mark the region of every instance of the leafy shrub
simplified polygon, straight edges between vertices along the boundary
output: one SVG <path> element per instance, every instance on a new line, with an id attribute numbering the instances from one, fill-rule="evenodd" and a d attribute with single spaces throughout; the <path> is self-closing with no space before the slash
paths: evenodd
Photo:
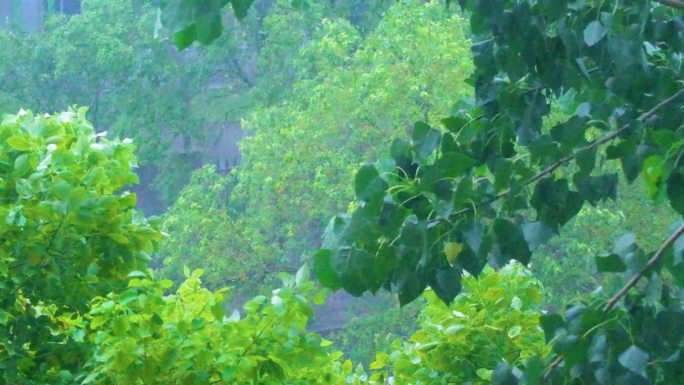
<path id="1" fill-rule="evenodd" d="M 510 364 L 520 363 L 533 356 L 545 357 L 550 351 L 550 347 L 546 345 L 540 325 L 542 290 L 541 284 L 519 265 L 511 263 L 497 272 L 488 266 L 478 278 L 469 275 L 463 279 L 463 292 L 457 296 L 451 305 L 447 305 L 432 292 L 426 291 L 427 305 L 421 312 L 419 329 L 407 341 L 396 340 L 388 353 L 379 353 L 369 368 L 377 370 L 370 378 L 375 380 L 392 377 L 395 384 L 443 384 L 489 382 L 493 371 L 502 360 Z"/>
<path id="2" fill-rule="evenodd" d="M 148 222 L 135 210 L 136 196 L 121 190 L 138 180 L 131 168 L 137 165 L 131 140 L 108 140 L 95 133 L 92 126 L 85 118 L 86 109 L 50 115 L 36 115 L 23 111 L 17 116 L 5 116 L 0 124 L 0 218 L 4 219 L 0 231 L 0 383 L 54 383 L 68 379 L 69 371 L 78 371 L 86 347 L 80 344 L 84 334 L 67 332 L 70 325 L 79 324 L 91 298 L 125 287 L 123 280 L 130 271 L 144 267 L 161 237 L 155 222 Z"/>
<path id="3" fill-rule="evenodd" d="M 305 277 L 305 270 L 300 270 L 296 277 L 284 277 L 285 286 L 272 292 L 270 296 L 258 296 L 245 303 L 242 314 L 237 309 L 229 317 L 225 317 L 223 303 L 229 289 L 212 292 L 201 286 L 201 269 L 190 273 L 186 270 L 186 279 L 173 294 L 166 295 L 167 290 L 174 284 L 169 280 L 154 279 L 152 272 L 133 272 L 126 291 L 94 299 L 89 316 L 89 329 L 93 331 L 89 339 L 95 346 L 95 352 L 88 365 L 88 373 L 82 383 L 113 384 L 177 384 L 200 383 L 235 384 L 343 384 L 351 364 L 338 361 L 342 354 L 329 350 L 330 342 L 313 333 L 306 331 L 307 322 L 312 313 L 310 304 L 314 296 L 314 284 Z"/>

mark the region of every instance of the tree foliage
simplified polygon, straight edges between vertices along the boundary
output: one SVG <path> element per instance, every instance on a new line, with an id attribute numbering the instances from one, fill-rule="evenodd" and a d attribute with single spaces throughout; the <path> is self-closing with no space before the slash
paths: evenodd
<path id="1" fill-rule="evenodd" d="M 324 248 L 316 255 L 316 271 L 323 284 L 358 294 L 383 288 L 396 291 L 401 302 L 411 302 L 429 285 L 442 300 L 449 303 L 460 291 L 463 270 L 477 276 L 488 262 L 498 267 L 513 259 L 528 264 L 532 252 L 578 213 L 584 205 L 618 198 L 618 171 L 629 183 L 642 176 L 649 198 L 666 201 L 682 215 L 681 111 L 682 79 L 682 29 L 677 9 L 647 1 L 630 1 L 621 3 L 548 1 L 460 1 L 460 5 L 469 13 L 473 38 L 475 100 L 438 124 L 416 123 L 410 140 L 396 139 L 389 155 L 374 164 L 363 166 L 357 174 L 355 190 L 360 207 L 349 216 L 336 216 L 327 228 Z M 681 223 L 658 248 L 642 251 L 633 235 L 622 236 L 609 254 L 595 258 L 599 271 L 628 273 L 626 285 L 608 301 L 574 306 L 564 317 L 553 313 L 542 320 L 547 338 L 553 339 L 556 358 L 545 367 L 530 359 L 524 371 L 503 364 L 493 375 L 494 384 L 537 383 L 546 378 L 556 383 L 674 383 L 680 378 L 682 338 L 655 326 L 682 316 L 683 269 L 679 237 L 684 229 Z M 554 102 L 574 104 L 574 113 L 549 127 L 544 125 Z"/>
<path id="2" fill-rule="evenodd" d="M 165 295 L 173 282 L 153 278 L 151 271 L 131 273 L 127 290 L 96 298 L 89 314 L 91 334 L 90 339 L 95 346 L 93 355 L 88 365 L 88 375 L 81 383 L 112 384 L 177 384 L 200 383 L 243 384 L 343 384 L 345 379 L 341 354 L 330 350 L 330 342 L 313 333 L 306 331 L 307 321 L 312 314 L 311 303 L 314 297 L 314 283 L 306 279 L 303 269 L 297 276 L 285 277 L 285 286 L 272 292 L 272 296 L 258 296 L 245 303 L 242 312 L 236 310 L 226 318 L 224 304 L 228 289 L 212 292 L 201 286 L 201 269 L 190 273 L 174 294 Z"/>
<path id="3" fill-rule="evenodd" d="M 254 270 L 277 271 L 297 266 L 300 256 L 311 252 L 319 242 L 322 227 L 330 212 L 347 209 L 345 202 L 354 196 L 351 187 L 355 165 L 378 154 L 384 144 L 389 144 L 390 138 L 404 133 L 415 116 L 439 116 L 449 111 L 448 95 L 465 95 L 470 89 L 457 80 L 464 79 L 470 71 L 462 18 L 447 11 L 437 3 L 421 4 L 409 2 L 395 4 L 369 36 L 362 40 L 356 29 L 343 19 L 328 20 L 320 24 L 313 41 L 302 49 L 297 68 L 298 79 L 286 103 L 257 110 L 244 124 L 250 136 L 242 141 L 243 160 L 241 166 L 233 172 L 234 183 L 222 204 L 226 207 L 222 214 L 209 216 L 187 224 L 192 233 L 172 233 L 179 245 L 172 242 L 161 253 L 176 275 L 183 263 L 194 268 L 206 265 L 208 277 L 223 273 L 226 278 L 240 276 L 246 272 L 243 267 Z M 213 243 L 214 256 L 197 251 L 175 253 L 182 248 L 205 244 L 203 239 L 232 239 Z M 186 216 L 180 208 L 171 210 L 175 218 Z M 230 269 L 211 271 L 215 258 L 229 261 L 216 261 L 214 265 Z M 232 262 L 247 260 L 246 264 Z"/>
<path id="4" fill-rule="evenodd" d="M 342 21 L 324 22 L 319 40 L 301 51 L 307 59 L 290 104 L 262 110 L 251 119 L 259 128 L 243 148 L 252 161 L 228 179 L 207 178 L 186 192 L 192 200 L 208 191 L 218 194 L 202 201 L 217 218 L 238 218 L 226 228 L 249 240 L 242 256 L 269 256 L 276 267 L 295 261 L 318 217 L 347 195 L 328 187 L 348 176 L 350 158 L 336 158 L 337 153 L 379 157 L 378 162 L 361 166 L 352 185 L 357 202 L 331 220 L 313 264 L 319 281 L 334 289 L 342 288 L 355 295 L 386 289 L 396 293 L 402 305 L 415 300 L 430 286 L 420 328 L 408 342 L 395 342 L 392 354 L 378 353 L 370 377 L 325 347 L 330 343 L 306 331 L 311 302 L 320 303 L 325 292 L 315 294 L 305 266 L 293 277 L 283 275 L 284 287 L 246 302 L 242 312 L 225 317 L 224 291 L 202 289 L 199 271 L 184 270 L 185 282 L 172 294 L 173 282 L 157 278 L 143 265 L 161 237 L 155 222 L 147 222 L 134 211 L 135 195 L 118 192 L 137 179 L 130 169 L 136 164 L 130 140 L 105 140 L 85 119 L 85 110 L 38 117 L 23 111 L 0 122 L 0 241 L 0 380 L 4 383 L 330 383 L 405 383 L 490 382 L 494 385 L 535 384 L 677 384 L 684 375 L 682 319 L 684 315 L 684 223 L 653 230 L 664 239 L 657 243 L 631 233 L 623 234 L 608 253 L 592 256 L 598 273 L 622 273 L 626 282 L 609 298 L 601 293 L 570 304 L 564 313 L 538 313 L 539 284 L 509 264 L 512 259 L 528 265 L 535 250 L 587 213 L 587 206 L 602 207 L 608 199 L 623 200 L 624 183 L 644 182 L 645 196 L 684 215 L 682 45 L 684 32 L 679 1 L 631 0 L 613 4 L 601 1 L 460 0 L 471 25 L 474 99 L 455 104 L 447 118 L 436 120 L 433 113 L 447 114 L 449 96 L 469 90 L 422 86 L 438 76 L 415 80 L 395 57 L 429 69 L 427 57 L 458 64 L 447 46 L 412 44 L 420 53 L 414 58 L 404 50 L 413 12 L 422 18 L 435 17 L 435 4 L 401 4 L 392 8 L 378 30 L 402 43 L 398 47 L 370 36 L 362 45 L 352 26 Z M 223 1 L 169 1 L 178 44 L 209 43 L 221 33 Z M 453 14 L 439 13 L 436 21 L 419 24 L 414 33 L 424 39 L 446 30 L 463 34 Z M 409 140 L 386 140 L 404 130 L 404 114 L 423 114 L 424 121 L 413 124 Z M 218 222 L 199 220 L 198 207 L 181 202 L 179 213 L 188 209 L 204 228 Z M 305 158 L 309 154 L 314 162 L 301 162 L 298 173 L 274 166 Z M 244 15 L 252 2 L 231 1 L 239 17 Z M 255 146 L 282 162 L 261 163 Z M 302 186 L 309 182 L 316 207 L 304 200 Z M 388 155 L 367 147 L 370 141 L 389 145 Z M 351 129 L 365 124 L 383 135 Z M 267 233 L 246 212 L 264 220 Z M 661 218 L 641 222 L 663 227 Z M 504 270 L 495 274 L 487 264 Z"/>
<path id="5" fill-rule="evenodd" d="M 56 375 L 60 369 L 69 370 L 79 367 L 81 350 L 75 343 L 84 337 L 79 332 L 71 336 L 67 329 L 73 323 L 79 323 L 91 298 L 122 288 L 122 283 L 129 271 L 143 268 L 150 259 L 149 254 L 162 238 L 155 222 L 148 222 L 134 210 L 136 196 L 122 191 L 126 186 L 136 182 L 138 176 L 130 169 L 136 165 L 133 146 L 129 140 L 108 140 L 95 133 L 91 124 L 85 120 L 85 109 L 52 115 L 39 116 L 23 111 L 18 115 L 4 117 L 0 126 L 0 216 L 0 326 L 0 369 L 2 381 L 12 383 L 40 382 L 41 376 Z"/>
<path id="6" fill-rule="evenodd" d="M 212 292 L 200 286 L 201 271 L 185 272 L 185 281 L 171 294 L 172 281 L 157 278 L 145 267 L 162 236 L 155 222 L 147 222 L 135 209 L 135 195 L 120 190 L 136 181 L 134 149 L 129 139 L 111 141 L 96 133 L 82 110 L 35 117 L 30 111 L 5 117 L 0 125 L 0 185 L 2 194 L 0 238 L 0 383 L 61 384 L 100 384 L 139 383 L 154 384 L 210 382 L 229 384 L 242 383 L 279 384 L 346 383 L 352 363 L 340 361 L 342 354 L 329 349 L 331 343 L 305 329 L 312 314 L 311 304 L 323 302 L 326 292 L 316 289 L 305 266 L 293 276 L 282 276 L 284 286 L 267 296 L 254 297 L 226 318 L 225 303 L 227 289 Z"/>
<path id="7" fill-rule="evenodd" d="M 531 357 L 538 356 L 545 357 L 550 351 L 544 340 L 544 336 L 540 326 L 540 306 L 542 290 L 539 282 L 522 269 L 520 265 L 510 264 L 497 273 L 488 267 L 478 278 L 470 276 L 463 279 L 463 291 L 450 305 L 446 305 L 432 292 L 426 292 L 428 303 L 421 313 L 419 329 L 406 340 L 396 340 L 388 353 L 379 353 L 370 367 L 376 371 L 370 376 L 371 380 L 393 376 L 394 383 L 409 384 L 439 384 L 489 382 L 493 371 L 501 361 L 511 364 L 519 364 Z"/>
<path id="8" fill-rule="evenodd" d="M 191 112 L 190 99 L 201 90 L 216 65 L 208 60 L 197 66 L 186 65 L 190 55 L 179 55 L 170 43 L 154 38 L 155 9 L 144 1 L 116 1 L 88 0 L 83 2 L 82 13 L 74 16 L 54 15 L 47 17 L 43 31 L 32 34 L 17 29 L 1 30 L 2 58 L 0 66 L 0 89 L 17 101 L 20 106 L 37 111 L 55 112 L 64 110 L 75 104 L 89 107 L 88 116 L 98 132 L 108 131 L 111 136 L 125 136 L 133 138 L 139 146 L 141 164 L 157 166 L 178 160 L 168 153 L 170 145 L 176 137 L 202 137 L 204 120 Z M 160 179 L 188 178 L 176 169 L 162 169 Z M 167 185 L 161 191 L 173 198 L 172 188 Z M 3 113 L 17 113 L 6 106 L 2 106 Z M 204 57 L 206 52 L 195 52 L 197 56 Z"/>

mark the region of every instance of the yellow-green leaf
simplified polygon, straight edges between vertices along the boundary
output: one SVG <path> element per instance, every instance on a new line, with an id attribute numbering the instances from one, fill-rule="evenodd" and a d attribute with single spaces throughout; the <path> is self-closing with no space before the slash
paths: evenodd
<path id="1" fill-rule="evenodd" d="M 16 135 L 7 139 L 7 144 L 11 147 L 17 150 L 22 151 L 28 151 L 32 149 L 31 143 L 26 136 L 22 135 Z"/>
<path id="2" fill-rule="evenodd" d="M 126 244 L 130 242 L 129 241 L 127 237 L 122 234 L 118 233 L 112 233 L 108 235 L 110 236 L 109 237 L 118 243 L 122 244 Z"/>
<path id="3" fill-rule="evenodd" d="M 460 252 L 461 252 L 463 248 L 462 244 L 454 242 L 446 242 L 444 245 L 444 253 L 446 256 L 448 262 L 453 265 L 456 261 L 457 258 Z"/>

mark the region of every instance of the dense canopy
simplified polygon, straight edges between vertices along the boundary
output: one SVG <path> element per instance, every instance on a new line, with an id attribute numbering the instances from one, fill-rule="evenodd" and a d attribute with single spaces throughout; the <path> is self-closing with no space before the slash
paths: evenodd
<path id="1" fill-rule="evenodd" d="M 29 1 L 0 3 L 0 259 L 0 384 L 309 384 L 676 385 L 684 376 L 684 2 L 675 0 L 575 1 L 562 0 L 354 1 L 268 0 L 111 0 Z"/>

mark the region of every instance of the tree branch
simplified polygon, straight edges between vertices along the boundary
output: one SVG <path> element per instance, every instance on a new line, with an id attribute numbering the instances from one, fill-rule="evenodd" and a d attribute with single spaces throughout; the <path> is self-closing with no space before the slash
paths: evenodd
<path id="1" fill-rule="evenodd" d="M 618 293 L 617 293 L 608 301 L 603 309 L 604 313 L 610 311 L 623 296 L 650 270 L 657 264 L 664 255 L 667 250 L 684 232 L 684 223 L 679 226 L 671 236 L 664 242 L 653 256 L 641 270 L 633 275 L 625 286 L 622 287 Z"/>
<path id="2" fill-rule="evenodd" d="M 554 171 L 561 166 L 577 157 L 578 154 L 585 151 L 594 149 L 614 139 L 627 130 L 628 130 L 631 124 L 627 123 L 617 130 L 608 134 L 600 139 L 588 145 L 581 148 L 572 154 L 559 160 L 550 166 L 540 172 L 528 180 L 525 185 L 532 183 L 546 176 Z M 639 116 L 636 120 L 642 122 L 654 115 L 659 110 L 673 101 L 684 93 L 684 87 L 668 98 L 662 101 L 648 111 Z"/>
<path id="3" fill-rule="evenodd" d="M 656 2 L 679 10 L 684 10 L 684 2 L 679 0 L 653 0 Z"/>
<path id="4" fill-rule="evenodd" d="M 641 278 L 657 264 L 661 260 L 665 253 L 676 241 L 684 232 L 684 223 L 682 223 L 661 245 L 653 256 L 640 271 L 634 274 L 630 279 L 614 296 L 609 299 L 603 309 L 603 312 L 606 313 L 613 309 L 620 299 L 626 295 L 630 289 L 634 287 Z M 551 374 L 563 361 L 564 357 L 562 355 L 555 358 L 549 365 L 543 377 L 544 381 L 548 380 Z"/>
<path id="5" fill-rule="evenodd" d="M 577 150 L 573 154 L 560 159 L 551 165 L 536 174 L 523 183 L 523 186 L 527 186 L 550 174 L 554 171 L 577 157 L 581 152 L 594 149 L 602 145 L 611 141 L 630 128 L 631 123 L 627 123 L 618 129 L 591 143 Z M 662 101 L 652 108 L 638 117 L 636 121 L 642 122 L 654 115 L 659 110 L 672 102 L 680 96 L 684 94 L 684 87 L 677 92 L 666 99 Z M 484 201 L 480 204 L 488 204 L 498 200 L 510 194 L 511 190 L 505 190 L 491 198 Z M 474 207 L 468 207 L 453 213 L 452 216 L 458 216 L 473 211 Z"/>

